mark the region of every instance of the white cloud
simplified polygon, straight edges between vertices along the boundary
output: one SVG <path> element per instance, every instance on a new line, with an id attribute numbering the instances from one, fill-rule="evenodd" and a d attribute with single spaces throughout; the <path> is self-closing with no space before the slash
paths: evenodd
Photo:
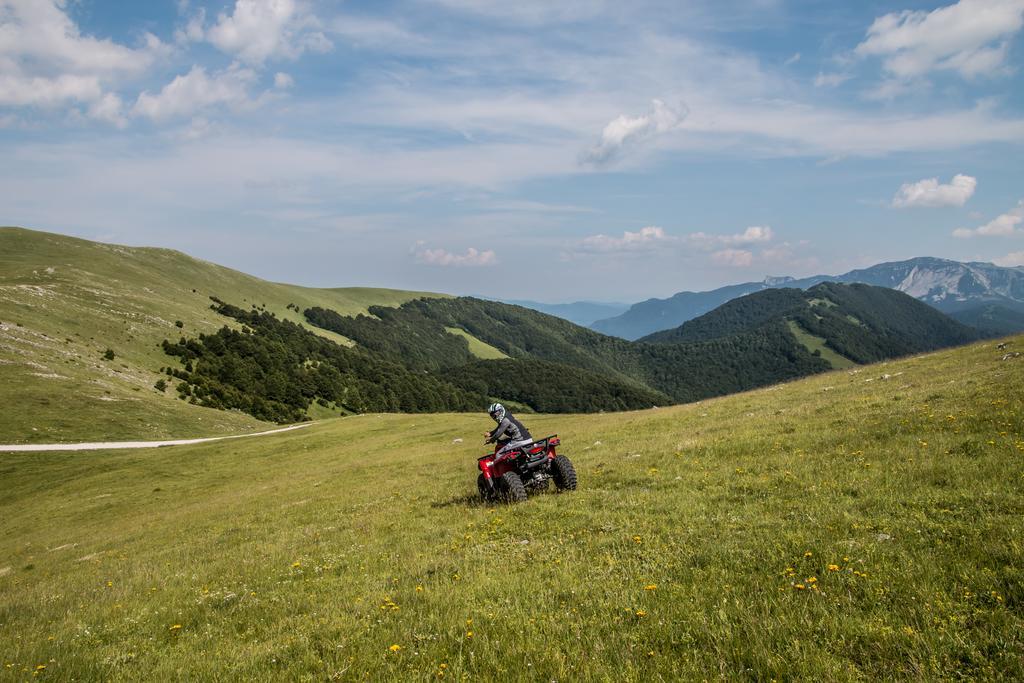
<path id="1" fill-rule="evenodd" d="M 902 185 L 892 200 L 892 206 L 896 208 L 926 207 L 963 206 L 974 193 L 977 185 L 976 178 L 962 174 L 956 174 L 949 184 L 939 184 L 938 178 L 924 179 L 914 183 L 907 183 Z"/>
<path id="2" fill-rule="evenodd" d="M 294 86 L 294 81 L 293 77 L 286 73 L 282 72 L 277 72 L 274 77 L 274 86 L 278 89 L 287 89 Z"/>
<path id="3" fill-rule="evenodd" d="M 738 246 L 769 242 L 775 237 L 772 228 L 768 226 L 750 226 L 742 233 L 730 235 L 718 235 L 699 232 L 690 234 L 686 238 L 690 243 L 708 248 L 714 248 L 718 246 Z"/>
<path id="4" fill-rule="evenodd" d="M 236 0 L 232 13 L 219 15 L 216 23 L 205 32 L 206 38 L 218 48 L 250 64 L 261 64 L 271 58 L 295 59 L 306 51 L 327 52 L 334 46 L 319 28 L 320 24 L 314 15 L 296 0 Z"/>
<path id="5" fill-rule="evenodd" d="M 66 74 L 52 78 L 40 77 L 30 77 L 18 74 L 0 74 L 0 105 L 13 106 L 39 106 L 50 107 L 70 101 L 87 102 L 99 99 L 102 95 L 103 90 L 97 77 Z"/>
<path id="6" fill-rule="evenodd" d="M 103 39 L 82 35 L 78 27 L 64 11 L 65 0 L 0 0 L 0 57 L 20 62 L 22 67 L 47 71 L 104 76 L 123 74 L 138 74 L 146 69 L 163 48 L 159 40 L 151 34 L 146 34 L 144 47 L 134 49 Z"/>
<path id="7" fill-rule="evenodd" d="M 1020 227 L 1024 220 L 1024 200 L 1020 200 L 1014 208 L 986 224 L 974 229 L 968 229 L 962 228 L 954 230 L 953 236 L 960 238 L 969 238 L 977 236 L 1010 236 L 1024 234 L 1024 227 Z"/>
<path id="8" fill-rule="evenodd" d="M 619 154 L 626 146 L 636 144 L 650 137 L 677 129 L 681 124 L 686 115 L 686 110 L 673 108 L 656 98 L 652 103 L 652 108 L 648 113 L 633 117 L 621 115 L 610 122 L 603 129 L 600 142 L 583 154 L 582 161 L 597 165 L 608 162 Z"/>
<path id="9" fill-rule="evenodd" d="M 210 76 L 203 67 L 194 66 L 188 74 L 178 76 L 155 95 L 145 92 L 140 94 L 133 108 L 133 114 L 147 117 L 156 121 L 188 116 L 214 105 L 224 105 L 239 107 L 250 104 L 248 89 L 256 80 L 256 75 L 252 70 L 235 65 L 225 71 Z"/>
<path id="10" fill-rule="evenodd" d="M 64 0 L 0 0 L 0 106 L 54 107 L 81 104 L 87 105 L 86 115 L 123 126 L 118 96 L 110 91 L 122 81 L 138 76 L 151 66 L 158 57 L 166 54 L 167 47 L 151 34 L 144 34 L 142 44 L 137 50 L 108 40 L 84 35 L 66 13 Z"/>
<path id="11" fill-rule="evenodd" d="M 876 18 L 868 30 L 865 40 L 854 49 L 858 56 L 882 57 L 885 70 L 902 80 L 920 77 L 934 70 L 953 70 L 967 78 L 992 74 L 1006 63 L 1008 40 L 1024 26 L 1024 0 L 961 0 L 957 3 L 928 12 L 923 10 L 895 12 Z"/>
<path id="12" fill-rule="evenodd" d="M 602 234 L 595 235 L 584 238 L 580 245 L 583 251 L 596 252 L 606 252 L 635 251 L 653 249 L 674 239 L 666 234 L 663 228 L 655 226 L 642 227 L 638 232 L 625 231 L 621 237 L 615 237 Z"/>
<path id="13" fill-rule="evenodd" d="M 753 262 L 753 253 L 747 250 L 729 249 L 725 249 L 712 253 L 712 259 L 715 264 L 730 267 L 745 267 L 750 266 Z"/>
<path id="14" fill-rule="evenodd" d="M 464 254 L 453 253 L 440 248 L 433 249 L 427 248 L 423 242 L 418 242 L 413 251 L 417 262 L 430 265 L 460 267 L 476 267 L 489 266 L 497 264 L 497 257 L 493 250 L 480 251 L 475 248 L 469 247 Z"/>
<path id="15" fill-rule="evenodd" d="M 836 72 L 832 73 L 827 73 L 819 72 L 813 82 L 815 87 L 836 87 L 851 78 L 850 74 Z"/>
<path id="16" fill-rule="evenodd" d="M 1024 251 L 1023 251 L 1009 253 L 1003 257 L 999 257 L 992 260 L 995 265 L 1006 267 L 1015 267 L 1024 266 Z"/>
<path id="17" fill-rule="evenodd" d="M 127 119 L 124 114 L 123 107 L 123 103 L 120 97 L 113 93 L 107 93 L 99 99 L 92 103 L 88 110 L 88 115 L 94 119 L 108 122 L 120 128 L 127 126 Z"/>
<path id="18" fill-rule="evenodd" d="M 200 8 L 188 21 L 185 27 L 175 32 L 175 41 L 180 44 L 190 42 L 199 42 L 203 40 L 205 35 L 204 25 L 206 18 L 206 12 L 205 8 Z M 187 10 L 187 7 L 180 10 L 182 11 Z"/>
<path id="19" fill-rule="evenodd" d="M 741 233 L 728 235 L 716 235 L 703 232 L 690 233 L 681 237 L 670 235 L 663 228 L 656 226 L 647 226 L 635 232 L 626 231 L 619 237 L 600 234 L 586 237 L 577 244 L 575 251 L 583 253 L 617 253 L 654 251 L 674 247 L 684 247 L 702 252 L 725 248 L 769 243 L 774 237 L 773 230 L 767 226 L 750 226 Z M 716 259 L 744 260 L 744 253 L 730 248 L 718 252 Z"/>

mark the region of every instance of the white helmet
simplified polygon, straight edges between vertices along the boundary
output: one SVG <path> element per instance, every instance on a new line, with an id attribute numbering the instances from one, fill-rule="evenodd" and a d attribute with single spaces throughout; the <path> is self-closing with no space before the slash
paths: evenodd
<path id="1" fill-rule="evenodd" d="M 493 419 L 497 422 L 499 422 L 505 417 L 506 411 L 504 407 L 499 403 L 494 403 L 489 406 L 488 412 Z"/>

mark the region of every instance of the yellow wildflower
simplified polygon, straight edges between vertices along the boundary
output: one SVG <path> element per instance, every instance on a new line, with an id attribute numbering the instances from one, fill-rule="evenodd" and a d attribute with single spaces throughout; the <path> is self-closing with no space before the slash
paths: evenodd
<path id="1" fill-rule="evenodd" d="M 828 570 L 831 571 L 836 572 L 840 570 L 839 566 L 835 564 L 829 564 L 828 566 Z"/>
<path id="2" fill-rule="evenodd" d="M 652 591 L 656 590 L 657 586 L 656 584 L 651 584 L 644 586 L 644 590 L 647 591 Z"/>
<path id="3" fill-rule="evenodd" d="M 397 652 L 401 650 L 403 648 L 399 645 L 397 644 L 393 644 L 388 648 L 392 653 Z"/>

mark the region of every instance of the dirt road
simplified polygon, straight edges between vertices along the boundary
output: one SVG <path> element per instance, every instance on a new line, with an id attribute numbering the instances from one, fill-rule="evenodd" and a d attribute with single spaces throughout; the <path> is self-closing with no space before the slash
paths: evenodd
<path id="1" fill-rule="evenodd" d="M 0 452 L 61 451 L 75 451 L 154 448 L 164 446 L 187 445 L 232 439 L 255 437 L 280 433 L 308 427 L 312 423 L 305 423 L 257 433 L 218 437 L 156 441 L 100 442 L 85 443 L 55 444 L 0 445 Z"/>

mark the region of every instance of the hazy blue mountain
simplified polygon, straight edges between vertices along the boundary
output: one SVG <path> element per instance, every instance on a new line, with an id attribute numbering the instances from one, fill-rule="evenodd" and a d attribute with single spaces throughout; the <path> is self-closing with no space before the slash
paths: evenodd
<path id="1" fill-rule="evenodd" d="M 764 283 L 745 283 L 724 287 L 706 292 L 680 292 L 667 299 L 658 299 L 654 298 L 635 304 L 622 314 L 614 317 L 596 321 L 590 325 L 591 329 L 602 333 L 627 339 L 634 340 L 656 331 L 675 327 L 684 322 L 704 314 L 733 299 L 765 288 Z"/>
<path id="2" fill-rule="evenodd" d="M 950 312 L 948 315 L 957 321 L 975 328 L 987 336 L 1006 336 L 1024 330 L 1024 313 L 1019 310 L 1013 310 L 997 304 L 984 304 L 980 306 Z"/>
<path id="3" fill-rule="evenodd" d="M 591 328 L 604 333 L 634 340 L 661 330 L 672 329 L 737 297 L 774 287 L 808 288 L 824 282 L 861 283 L 890 288 L 906 293 L 946 313 L 963 313 L 958 319 L 990 334 L 1024 331 L 1024 326 L 1014 312 L 1024 314 L 1024 267 L 1006 268 L 987 263 L 966 263 L 930 257 L 920 257 L 904 261 L 885 263 L 835 276 L 820 275 L 807 278 L 772 277 L 762 282 L 752 282 L 724 287 L 706 292 L 682 292 L 667 299 L 652 299 L 635 305 L 621 315 L 592 323 Z M 986 313 L 990 305 L 999 307 Z"/>
<path id="4" fill-rule="evenodd" d="M 517 305 L 561 318 L 582 326 L 589 326 L 596 321 L 617 316 L 627 311 L 631 305 L 627 303 L 615 303 L 583 301 L 555 304 L 538 302 L 526 300 L 499 300 L 505 303 Z"/>

